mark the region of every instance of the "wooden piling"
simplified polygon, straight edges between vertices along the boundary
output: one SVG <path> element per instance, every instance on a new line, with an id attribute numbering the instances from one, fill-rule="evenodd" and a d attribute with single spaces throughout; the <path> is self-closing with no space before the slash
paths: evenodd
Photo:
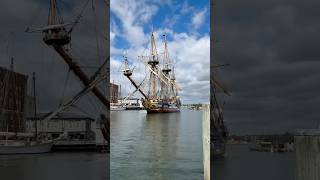
<path id="1" fill-rule="evenodd" d="M 203 156 L 204 174 L 204 180 L 210 180 L 210 106 L 209 104 L 205 104 L 204 106 L 203 104 L 203 109 L 202 126 L 202 130 L 203 152 Z"/>
<path id="2" fill-rule="evenodd" d="M 295 180 L 319 180 L 320 178 L 320 130 L 302 130 L 297 133 L 296 134 L 294 138 L 295 150 Z"/>

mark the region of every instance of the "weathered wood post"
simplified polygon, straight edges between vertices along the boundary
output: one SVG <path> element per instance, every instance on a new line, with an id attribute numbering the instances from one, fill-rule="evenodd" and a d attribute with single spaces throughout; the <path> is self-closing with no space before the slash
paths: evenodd
<path id="1" fill-rule="evenodd" d="M 202 106 L 203 108 L 202 127 L 202 131 L 203 135 L 202 139 L 203 143 L 203 154 L 204 176 L 204 180 L 210 180 L 210 105 L 208 104 L 206 104 Z"/>
<path id="2" fill-rule="evenodd" d="M 295 169 L 295 180 L 319 180 L 320 178 L 320 130 L 301 130 L 296 133 L 294 138 L 295 152 L 295 160 L 296 164 Z"/>

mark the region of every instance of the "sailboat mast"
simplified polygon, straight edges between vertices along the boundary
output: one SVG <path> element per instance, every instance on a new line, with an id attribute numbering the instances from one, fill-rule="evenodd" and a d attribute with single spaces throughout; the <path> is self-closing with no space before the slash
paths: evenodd
<path id="1" fill-rule="evenodd" d="M 34 107 L 34 111 L 35 127 L 35 136 L 37 139 L 38 135 L 38 123 L 37 114 L 37 110 L 36 95 L 36 76 L 34 71 L 33 73 L 33 95 Z"/>
<path id="2" fill-rule="evenodd" d="M 121 84 L 119 84 L 119 98 L 121 98 Z"/>
<path id="3" fill-rule="evenodd" d="M 17 123 L 19 117 L 17 112 L 18 104 L 16 95 L 15 91 L 16 87 L 16 80 L 14 72 L 14 59 L 12 56 L 11 60 L 9 76 L 9 82 L 8 80 L 9 85 L 9 89 L 8 96 L 9 96 L 8 101 L 8 105 L 10 109 L 8 124 L 8 130 L 12 129 L 15 133 L 16 132 L 20 129 L 20 125 L 19 122 Z M 9 124 L 10 123 L 12 124 Z"/>

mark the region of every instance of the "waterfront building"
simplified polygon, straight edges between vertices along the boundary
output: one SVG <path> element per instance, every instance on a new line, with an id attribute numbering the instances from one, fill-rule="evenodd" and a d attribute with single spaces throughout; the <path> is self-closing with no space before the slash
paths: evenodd
<path id="1" fill-rule="evenodd" d="M 119 94 L 119 85 L 112 83 L 110 83 L 110 102 L 113 103 L 117 103 Z"/>
<path id="2" fill-rule="evenodd" d="M 60 135 L 64 133 L 67 135 L 66 140 L 95 140 L 95 133 L 92 127 L 95 120 L 89 117 L 81 115 L 69 113 L 60 113 L 51 119 L 49 120 L 44 120 L 46 113 L 41 113 L 37 115 L 37 120 L 33 117 L 28 117 L 26 123 L 26 127 L 28 132 L 36 132 L 35 126 L 35 122 L 37 122 L 38 133 L 43 134 L 52 139 L 59 137 Z"/>
<path id="3" fill-rule="evenodd" d="M 135 98 L 131 97 L 131 98 L 126 97 L 128 98 L 123 98 L 118 100 L 118 103 L 125 107 L 126 107 L 127 110 L 136 109 L 143 109 L 143 106 L 141 101 L 139 98 Z"/>
<path id="4" fill-rule="evenodd" d="M 0 125 L 0 132 L 25 132 L 25 108 L 27 89 L 27 84 L 28 76 L 18 73 L 13 71 L 13 64 L 11 64 L 11 68 L 10 70 L 0 67 Z"/>

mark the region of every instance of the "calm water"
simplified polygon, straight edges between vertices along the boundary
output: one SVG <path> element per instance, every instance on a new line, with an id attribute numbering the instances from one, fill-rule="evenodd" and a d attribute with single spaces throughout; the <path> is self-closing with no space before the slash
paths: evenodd
<path id="1" fill-rule="evenodd" d="M 247 145 L 227 145 L 227 154 L 226 158 L 222 159 L 214 160 L 212 167 L 211 176 L 215 180 L 294 180 L 294 153 L 273 153 L 263 152 L 249 151 Z"/>
<path id="2" fill-rule="evenodd" d="M 49 153 L 45 154 L 25 155 L 0 155 L 0 179 L 3 180 L 105 180 L 108 178 L 109 160 L 108 154 L 96 153 Z"/>
<path id="3" fill-rule="evenodd" d="M 110 175 L 112 180 L 177 180 L 203 180 L 202 143 L 202 111 L 183 110 L 179 113 L 157 114 L 148 114 L 144 111 L 123 111 L 111 113 L 111 150 Z"/>

